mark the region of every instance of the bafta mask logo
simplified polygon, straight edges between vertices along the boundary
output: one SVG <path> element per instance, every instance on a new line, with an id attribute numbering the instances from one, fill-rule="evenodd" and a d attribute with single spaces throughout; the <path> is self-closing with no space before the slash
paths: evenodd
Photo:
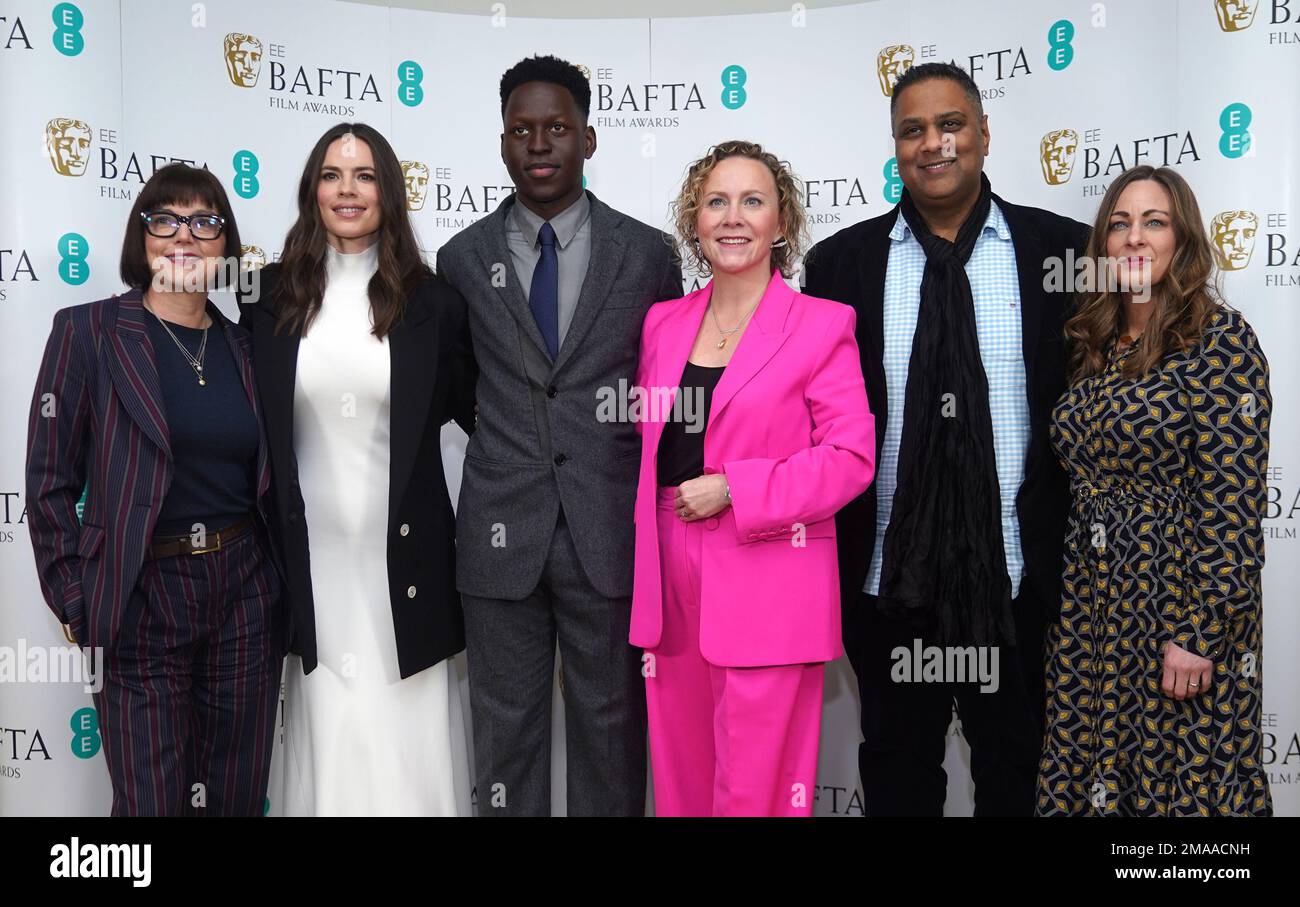
<path id="1" fill-rule="evenodd" d="M 877 71 L 880 88 L 885 97 L 892 97 L 895 86 L 900 77 L 910 69 L 915 59 L 915 52 L 912 47 L 904 44 L 886 46 L 877 55 Z"/>
<path id="2" fill-rule="evenodd" d="M 266 254 L 261 247 L 254 245 L 241 245 L 241 249 L 240 266 L 241 270 L 250 271 L 259 269 L 265 266 L 267 262 Z"/>
<path id="3" fill-rule="evenodd" d="M 1231 210 L 1219 213 L 1211 221 L 1211 237 L 1215 251 L 1215 256 L 1218 266 L 1225 271 L 1243 269 L 1248 265 L 1251 257 L 1258 225 L 1257 214 L 1247 210 Z"/>
<path id="4" fill-rule="evenodd" d="M 1043 177 L 1049 185 L 1058 185 L 1066 183 L 1071 177 L 1078 143 L 1078 134 L 1072 129 L 1066 128 L 1051 131 L 1044 135 L 1040 143 L 1040 161 Z"/>
<path id="5" fill-rule="evenodd" d="M 58 117 L 49 121 L 45 128 L 45 143 L 46 153 L 56 172 L 61 175 L 75 177 L 83 175 L 89 162 L 89 155 L 92 136 L 91 129 L 84 121 L 68 118 Z"/>
<path id="6" fill-rule="evenodd" d="M 424 163 L 416 161 L 402 161 L 401 165 L 406 189 L 406 206 L 409 211 L 417 211 L 422 210 L 427 196 L 427 188 L 429 180 L 429 169 Z"/>
<path id="7" fill-rule="evenodd" d="M 1215 9 L 1219 26 L 1223 32 L 1234 32 L 1244 30 L 1252 25 L 1259 0 L 1215 0 Z"/>
<path id="8" fill-rule="evenodd" d="M 227 74 L 232 84 L 238 87 L 250 88 L 256 85 L 259 77 L 263 50 L 262 42 L 252 34 L 230 33 L 224 37 L 224 55 Z"/>

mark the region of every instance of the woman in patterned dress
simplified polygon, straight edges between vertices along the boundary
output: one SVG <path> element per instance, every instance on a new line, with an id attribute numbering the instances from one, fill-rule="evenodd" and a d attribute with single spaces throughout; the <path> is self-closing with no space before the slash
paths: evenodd
<path id="1" fill-rule="evenodd" d="M 1039 773 L 1037 811 L 1041 815 L 1269 815 L 1273 809 L 1261 755 L 1262 650 L 1260 573 L 1264 558 L 1262 528 L 1271 404 L 1267 361 L 1244 316 L 1222 303 L 1215 288 L 1213 255 L 1193 192 L 1173 169 L 1144 166 L 1128 170 L 1110 185 L 1098 212 L 1087 254 L 1124 289 L 1084 293 L 1065 330 L 1071 343 L 1071 386 L 1054 411 L 1052 442 L 1071 477 L 1073 499 L 1066 548 L 1063 603 L 1059 620 L 1049 633 L 1047 733 Z"/>

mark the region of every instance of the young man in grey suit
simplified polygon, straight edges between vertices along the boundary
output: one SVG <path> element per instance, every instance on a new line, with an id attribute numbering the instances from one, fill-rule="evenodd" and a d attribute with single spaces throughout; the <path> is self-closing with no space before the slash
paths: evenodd
<path id="1" fill-rule="evenodd" d="M 549 815 L 552 675 L 558 637 L 566 716 L 567 804 L 568 815 L 642 815 L 645 807 L 645 704 L 639 652 L 627 643 L 632 589 L 633 511 L 640 447 L 634 424 L 598 418 L 601 389 L 634 384 L 641 325 L 650 304 L 683 295 L 679 262 L 668 236 L 612 209 L 583 189 L 583 164 L 596 151 L 596 131 L 587 125 L 591 86 L 578 67 L 553 57 L 532 57 L 513 66 L 501 79 L 501 155 L 516 189 L 494 212 L 453 237 L 438 253 L 438 269 L 468 300 L 473 349 L 478 368 L 478 422 L 466 452 L 457 523 L 458 586 L 464 603 L 479 812 L 483 815 Z"/>

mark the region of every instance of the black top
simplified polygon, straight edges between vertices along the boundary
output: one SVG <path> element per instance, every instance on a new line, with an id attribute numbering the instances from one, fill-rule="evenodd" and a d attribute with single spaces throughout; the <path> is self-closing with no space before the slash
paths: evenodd
<path id="1" fill-rule="evenodd" d="M 704 473 L 704 437 L 713 394 L 726 366 L 711 367 L 701 366 L 687 361 L 671 413 L 664 416 L 666 422 L 657 451 L 657 483 L 661 486 L 677 486 Z"/>
<path id="2" fill-rule="evenodd" d="M 258 424 L 218 314 L 213 314 L 203 362 L 205 385 L 201 386 L 194 370 L 155 316 L 146 312 L 146 321 L 159 375 L 174 466 L 173 482 L 165 496 L 155 533 L 162 535 L 190 535 L 195 522 L 214 532 L 249 515 L 256 507 L 256 461 L 259 441 Z M 198 355 L 204 331 L 168 322 L 168 327 L 192 355 Z"/>

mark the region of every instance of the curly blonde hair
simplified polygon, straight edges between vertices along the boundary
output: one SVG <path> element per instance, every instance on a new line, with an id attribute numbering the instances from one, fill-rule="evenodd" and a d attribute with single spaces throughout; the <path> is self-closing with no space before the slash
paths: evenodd
<path id="1" fill-rule="evenodd" d="M 740 140 L 731 140 L 712 146 L 706 155 L 689 166 L 681 190 L 671 206 L 674 229 L 684 250 L 684 264 L 706 277 L 712 274 L 711 265 L 703 256 L 696 234 L 696 226 L 705 183 L 715 167 L 723 160 L 733 157 L 743 157 L 758 161 L 767 167 L 774 179 L 778 195 L 778 226 L 785 244 L 771 249 L 771 264 L 786 278 L 792 277 L 809 239 L 808 225 L 803 203 L 801 183 L 788 166 L 757 143 Z"/>

